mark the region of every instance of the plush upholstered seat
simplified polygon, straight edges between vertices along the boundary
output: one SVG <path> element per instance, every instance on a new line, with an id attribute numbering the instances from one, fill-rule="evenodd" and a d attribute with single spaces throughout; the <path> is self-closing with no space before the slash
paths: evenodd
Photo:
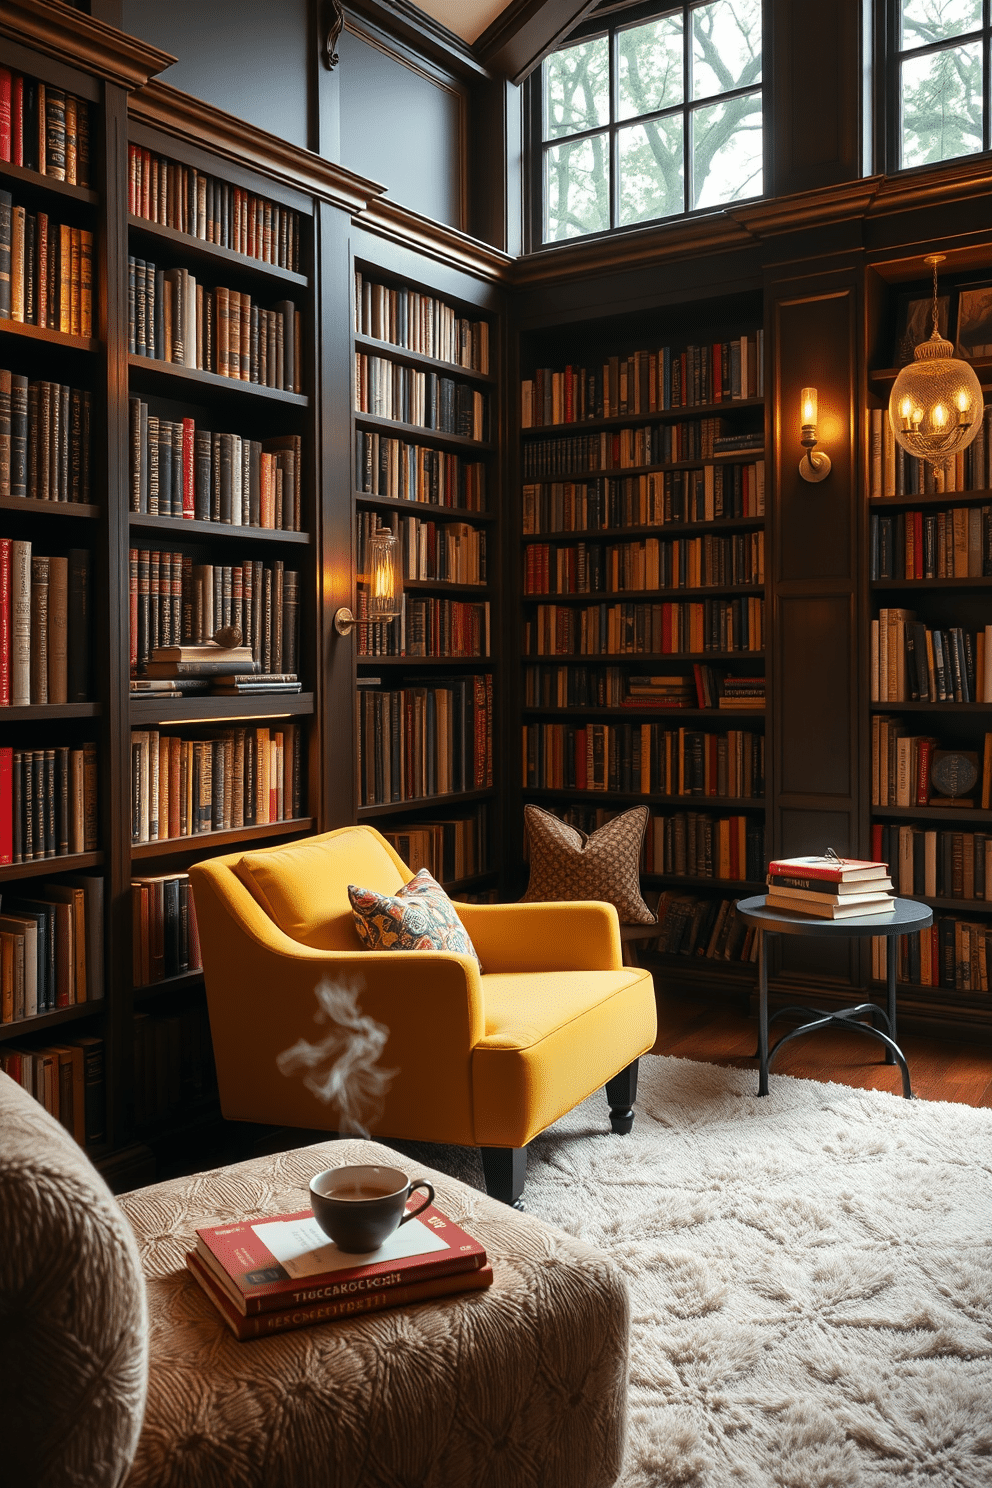
<path id="1" fill-rule="evenodd" d="M 374 1135 L 481 1147 L 489 1191 L 513 1203 L 522 1188 L 526 1147 L 532 1138 L 599 1087 L 606 1086 L 615 1131 L 630 1130 L 638 1059 L 654 1042 L 657 1021 L 650 973 L 623 965 L 617 914 L 611 905 L 595 902 L 457 906 L 481 960 L 441 951 L 365 951 L 356 932 L 347 892 L 349 883 L 393 895 L 413 874 L 376 830 L 358 825 L 267 850 L 214 858 L 191 869 L 222 1108 L 227 1118 L 335 1130 L 337 1114 L 299 1079 L 280 1074 L 276 1057 L 302 1039 L 319 1040 L 315 989 L 323 978 L 356 989 L 362 1011 L 390 1030 L 380 1066 L 395 1072 L 379 1115 L 368 1123 Z"/>

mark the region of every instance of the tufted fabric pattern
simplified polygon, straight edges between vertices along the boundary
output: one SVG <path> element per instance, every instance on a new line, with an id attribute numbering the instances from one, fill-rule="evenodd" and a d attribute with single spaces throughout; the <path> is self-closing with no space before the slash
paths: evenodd
<path id="1" fill-rule="evenodd" d="M 135 1229 L 149 1285 L 152 1366 L 145 1425 L 127 1488 L 537 1488 L 608 1488 L 619 1473 L 624 1438 L 628 1313 L 626 1285 L 608 1258 L 592 1247 L 513 1210 L 439 1172 L 422 1169 L 437 1190 L 437 1203 L 485 1244 L 496 1275 L 490 1290 L 333 1323 L 246 1343 L 237 1343 L 183 1267 L 199 1226 L 305 1207 L 308 1180 L 317 1170 L 347 1162 L 397 1163 L 396 1154 L 374 1143 L 339 1140 L 137 1190 L 118 1201 Z"/>
<path id="2" fill-rule="evenodd" d="M 580 831 L 540 807 L 528 804 L 524 808 L 530 867 L 528 887 L 521 902 L 593 900 L 614 904 L 621 923 L 655 923 L 656 917 L 640 896 L 640 852 L 650 812 L 647 806 L 636 807 L 611 819 L 591 834 Z"/>
<path id="3" fill-rule="evenodd" d="M 104 1182 L 66 1130 L 8 1076 L 0 1073 L 0 1407 L 5 1426 L 0 1479 L 12 1488 L 111 1488 L 124 1481 L 141 1428 L 147 1376 L 146 1304 L 135 1239 Z"/>

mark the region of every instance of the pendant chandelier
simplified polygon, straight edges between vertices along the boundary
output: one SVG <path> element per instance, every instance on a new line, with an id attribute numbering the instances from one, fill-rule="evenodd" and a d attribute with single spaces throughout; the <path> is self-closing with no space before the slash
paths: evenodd
<path id="1" fill-rule="evenodd" d="M 971 365 L 953 355 L 954 345 L 940 335 L 938 327 L 937 269 L 945 255 L 930 255 L 923 261 L 933 268 L 933 329 L 930 338 L 915 348 L 913 361 L 905 366 L 896 377 L 889 400 L 889 415 L 896 440 L 910 455 L 940 466 L 972 442 L 980 427 L 984 405 L 980 383 Z"/>

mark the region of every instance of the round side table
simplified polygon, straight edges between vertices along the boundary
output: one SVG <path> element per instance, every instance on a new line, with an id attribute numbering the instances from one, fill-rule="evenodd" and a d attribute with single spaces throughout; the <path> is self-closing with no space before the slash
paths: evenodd
<path id="1" fill-rule="evenodd" d="M 907 1062 L 896 1041 L 896 960 L 894 944 L 887 947 L 887 1008 L 870 1001 L 832 1012 L 805 1006 L 791 1006 L 778 1010 L 770 1020 L 793 1013 L 816 1015 L 784 1035 L 769 1050 L 768 1037 L 769 1020 L 766 936 L 773 933 L 830 938 L 884 936 L 891 942 L 899 936 L 925 929 L 933 923 L 933 909 L 914 900 L 895 898 L 890 912 L 831 920 L 811 917 L 775 908 L 767 909 L 765 895 L 738 901 L 736 911 L 759 931 L 759 1096 L 768 1095 L 768 1074 L 771 1061 L 784 1043 L 817 1029 L 838 1026 L 854 1029 L 884 1043 L 887 1063 L 899 1063 L 905 1099 L 913 1099 Z M 854 1021 L 867 1013 L 874 1019 L 871 1024 Z M 885 1024 L 885 1032 L 876 1025 L 879 1018 Z"/>

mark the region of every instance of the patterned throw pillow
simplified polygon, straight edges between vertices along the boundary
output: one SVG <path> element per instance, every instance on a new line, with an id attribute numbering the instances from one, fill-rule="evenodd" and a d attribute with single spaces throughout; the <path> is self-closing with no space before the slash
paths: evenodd
<path id="1" fill-rule="evenodd" d="M 450 899 L 425 867 L 393 896 L 349 884 L 348 892 L 358 934 L 367 950 L 443 950 L 478 957 L 473 944 Z"/>
<path id="2" fill-rule="evenodd" d="M 640 852 L 649 816 L 648 806 L 636 807 L 610 820 L 590 835 L 570 826 L 542 808 L 526 804 L 524 811 L 530 858 L 529 886 L 521 902 L 585 900 L 605 901 L 615 906 L 622 924 L 656 923 L 656 919 L 640 894 Z"/>

